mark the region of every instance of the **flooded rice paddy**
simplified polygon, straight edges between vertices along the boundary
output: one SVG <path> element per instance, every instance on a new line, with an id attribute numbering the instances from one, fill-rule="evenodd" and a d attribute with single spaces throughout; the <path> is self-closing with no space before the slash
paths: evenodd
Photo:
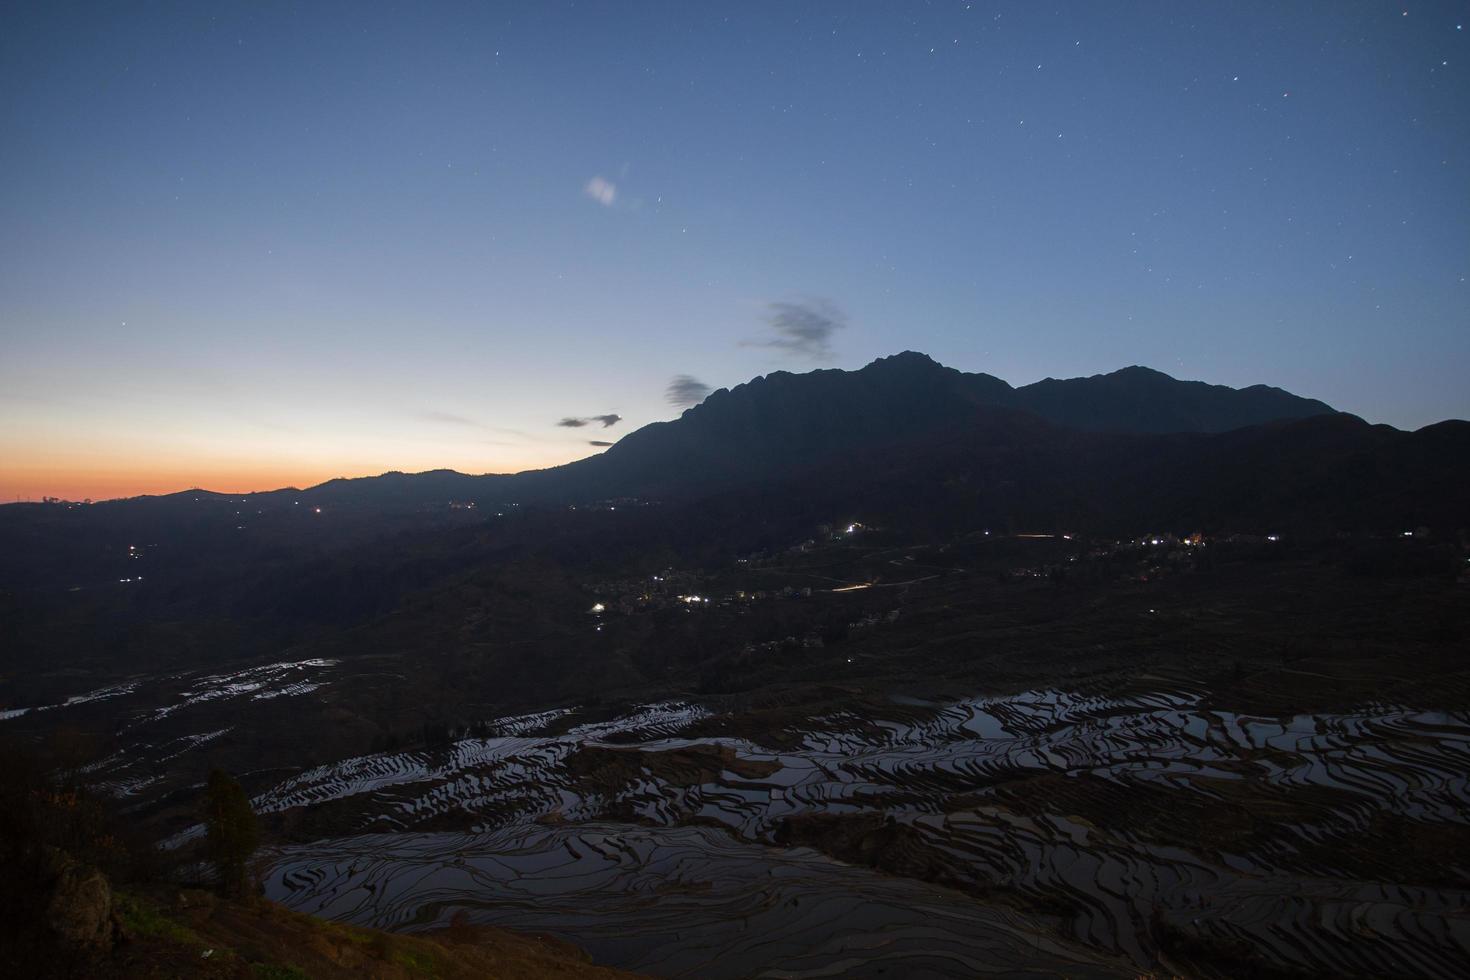
<path id="1" fill-rule="evenodd" d="M 1108 698 L 1049 690 L 939 703 L 913 701 L 813 718 L 766 741 L 688 735 L 710 712 L 690 703 L 653 703 L 615 719 L 576 724 L 576 711 L 503 719 L 493 737 L 461 740 L 443 751 L 377 754 L 314 769 L 283 781 L 255 799 L 261 811 L 334 806 L 357 835 L 282 851 L 267 877 L 270 896 L 303 910 L 378 925 L 425 926 L 464 908 L 477 921 L 555 931 L 575 940 L 604 962 L 671 976 L 949 975 L 1116 972 L 1153 969 L 1182 956 L 1216 964 L 1220 976 L 1250 966 L 1345 975 L 1452 976 L 1470 963 L 1469 854 L 1433 845 L 1459 839 L 1470 816 L 1470 716 L 1372 704 L 1347 713 L 1267 718 L 1214 709 L 1187 692 Z"/>
<path id="2" fill-rule="evenodd" d="M 713 977 L 1132 975 L 1145 970 L 1231 977 L 1265 969 L 1287 974 L 1430 977 L 1470 975 L 1470 715 L 1381 703 L 1342 712 L 1266 717 L 1232 711 L 1188 690 L 1111 696 L 1036 689 L 1007 697 L 844 703 L 843 709 L 766 724 L 679 700 L 645 704 L 611 716 L 569 706 L 494 720 L 486 737 L 461 739 L 441 749 L 375 753 L 302 770 L 269 770 L 255 808 L 284 818 L 308 810 L 338 836 L 276 851 L 265 879 L 270 896 L 300 910 L 390 928 L 430 928 L 463 909 L 474 921 L 557 933 L 588 949 L 599 961 L 666 976 Z M 332 695 L 339 678 L 333 660 L 299 660 L 223 673 L 145 677 L 0 716 L 11 725 L 123 704 L 118 750 L 86 767 L 101 786 L 141 812 L 187 790 L 175 768 Z M 194 824 L 165 843 L 181 845 L 202 833 Z"/>
<path id="3" fill-rule="evenodd" d="M 845 865 L 806 848 L 776 849 L 742 842 L 710 827 L 648 827 L 596 822 L 569 827 L 519 825 L 484 834 L 378 834 L 285 851 L 267 879 L 267 893 L 305 912 L 392 929 L 442 926 L 460 909 L 477 922 L 571 936 L 598 961 L 659 975 L 710 978 L 872 976 L 1108 976 L 1123 968 L 1063 939 L 1046 923 L 1011 910 L 966 901 L 943 888 Z"/>

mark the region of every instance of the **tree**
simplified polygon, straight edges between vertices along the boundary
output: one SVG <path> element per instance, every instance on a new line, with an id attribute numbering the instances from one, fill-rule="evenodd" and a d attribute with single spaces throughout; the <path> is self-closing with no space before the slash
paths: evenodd
<path id="1" fill-rule="evenodd" d="M 219 888 L 223 894 L 237 896 L 244 893 L 247 883 L 246 864 L 259 842 L 259 830 L 256 816 L 241 785 L 226 772 L 216 769 L 210 773 L 206 794 L 206 822 L 208 851 L 217 871 Z"/>

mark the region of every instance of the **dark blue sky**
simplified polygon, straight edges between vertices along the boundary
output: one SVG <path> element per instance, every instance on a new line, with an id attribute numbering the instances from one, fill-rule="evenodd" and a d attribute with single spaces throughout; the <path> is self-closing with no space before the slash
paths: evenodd
<path id="1" fill-rule="evenodd" d="M 396 468 L 514 469 L 574 459 L 637 425 L 678 412 L 664 394 L 676 374 L 723 387 L 778 368 L 851 367 L 908 347 L 1019 384 L 1140 364 L 1215 383 L 1272 383 L 1401 428 L 1470 413 L 1470 223 L 1469 4 L 1346 3 L 464 4 L 12 4 L 0 25 L 0 392 L 0 494 L 103 496 L 200 484 L 239 490 Z M 617 425 L 557 426 L 560 418 L 621 414 Z"/>

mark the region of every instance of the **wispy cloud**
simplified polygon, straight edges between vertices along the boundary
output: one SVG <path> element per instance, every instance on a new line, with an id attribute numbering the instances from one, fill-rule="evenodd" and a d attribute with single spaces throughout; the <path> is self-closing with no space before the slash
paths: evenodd
<path id="1" fill-rule="evenodd" d="M 559 427 L 578 428 L 583 427 L 594 422 L 600 423 L 603 428 L 611 427 L 622 421 L 623 416 L 613 413 L 584 417 L 564 417 L 556 423 Z"/>
<path id="2" fill-rule="evenodd" d="M 613 206 L 617 198 L 617 188 L 615 184 L 600 176 L 594 176 L 583 186 L 584 193 L 593 200 L 606 207 Z"/>
<path id="3" fill-rule="evenodd" d="M 487 424 L 476 419 L 452 413 L 437 411 L 422 412 L 420 417 L 427 421 L 460 427 L 477 429 L 482 431 L 513 436 L 519 439 L 525 440 L 532 438 L 526 432 L 517 429 Z"/>
<path id="4" fill-rule="evenodd" d="M 796 302 L 770 302 L 763 317 L 774 335 L 745 341 L 742 346 L 775 348 L 815 360 L 826 360 L 832 357 L 831 337 L 836 331 L 846 326 L 846 315 L 833 304 L 824 300 L 808 300 Z"/>
<path id="5" fill-rule="evenodd" d="M 595 447 L 609 447 L 613 445 L 613 442 L 598 440 L 589 440 L 588 445 Z"/>
<path id="6" fill-rule="evenodd" d="M 713 389 L 708 385 L 689 375 L 679 375 L 672 378 L 666 389 L 665 397 L 668 402 L 677 407 L 688 407 L 699 404 Z"/>
<path id="7" fill-rule="evenodd" d="M 468 427 L 485 428 L 483 424 L 470 418 L 450 413 L 436 411 L 424 412 L 424 418 L 431 421 Z"/>

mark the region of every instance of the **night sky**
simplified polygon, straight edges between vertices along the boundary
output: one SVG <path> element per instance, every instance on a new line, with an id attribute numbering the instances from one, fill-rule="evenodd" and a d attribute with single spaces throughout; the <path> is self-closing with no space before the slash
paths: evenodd
<path id="1" fill-rule="evenodd" d="M 1120 3 L 218 4 L 7 4 L 0 32 L 0 497 L 106 497 L 193 487 L 244 491 L 396 469 L 513 470 L 574 460 L 703 394 L 776 369 L 851 368 L 905 348 L 1019 384 L 1146 364 L 1179 377 L 1236 385 L 1270 383 L 1399 428 L 1470 415 L 1470 8 L 1470 3 Z"/>

